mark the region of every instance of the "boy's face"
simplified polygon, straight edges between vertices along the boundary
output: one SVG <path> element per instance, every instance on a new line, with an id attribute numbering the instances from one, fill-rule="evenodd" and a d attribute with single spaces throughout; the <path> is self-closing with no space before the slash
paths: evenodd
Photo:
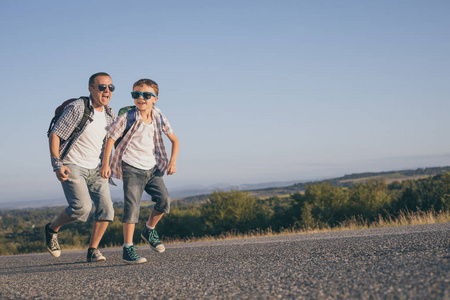
<path id="1" fill-rule="evenodd" d="M 150 99 L 146 100 L 143 97 L 143 95 L 140 95 L 138 99 L 134 99 L 135 104 L 137 108 L 141 111 L 145 110 L 152 109 L 154 104 L 157 102 L 158 98 L 153 96 Z M 147 93 L 152 93 L 156 95 L 156 94 L 153 88 L 149 86 L 145 85 L 140 85 L 142 86 L 136 86 L 133 88 L 133 92 L 138 91 L 136 92 Z"/>

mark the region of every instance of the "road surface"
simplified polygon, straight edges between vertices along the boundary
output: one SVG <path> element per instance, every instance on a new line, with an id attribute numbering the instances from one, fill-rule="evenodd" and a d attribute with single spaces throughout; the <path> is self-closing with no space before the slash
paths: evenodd
<path id="1" fill-rule="evenodd" d="M 166 245 L 166 252 L 162 254 L 155 253 L 146 246 L 139 247 L 137 252 L 148 259 L 148 263 L 140 265 L 126 265 L 121 261 L 122 248 L 101 249 L 108 261 L 101 263 L 85 263 L 85 251 L 63 251 L 61 257 L 55 259 L 48 253 L 0 257 L 0 299 L 106 299 L 115 298 L 138 299 L 148 298 L 163 299 L 278 299 L 450 299 L 450 223 L 439 224 L 295 235 L 222 241 Z"/>

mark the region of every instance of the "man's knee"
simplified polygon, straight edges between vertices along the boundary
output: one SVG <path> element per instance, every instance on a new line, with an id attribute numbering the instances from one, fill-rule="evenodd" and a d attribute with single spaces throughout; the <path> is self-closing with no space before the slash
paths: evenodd
<path id="1" fill-rule="evenodd" d="M 86 204 L 78 205 L 71 205 L 66 208 L 66 213 L 73 219 L 85 222 L 87 220 L 92 209 L 92 203 L 84 203 Z"/>
<path id="2" fill-rule="evenodd" d="M 111 200 L 107 202 L 103 203 L 98 206 L 95 212 L 95 217 L 94 217 L 96 221 L 113 221 L 114 219 L 114 208 Z"/>

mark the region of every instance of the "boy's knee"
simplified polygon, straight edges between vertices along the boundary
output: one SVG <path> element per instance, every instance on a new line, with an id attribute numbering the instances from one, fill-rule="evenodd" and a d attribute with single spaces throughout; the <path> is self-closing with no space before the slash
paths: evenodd
<path id="1" fill-rule="evenodd" d="M 121 219 L 123 223 L 138 223 L 139 217 L 140 206 L 134 205 L 125 205 L 124 208 L 122 216 L 122 219 Z"/>
<path id="2" fill-rule="evenodd" d="M 156 201 L 156 205 L 155 203 L 154 209 L 160 212 L 162 212 L 168 214 L 170 213 L 170 207 L 171 199 L 168 194 L 166 195 L 161 195 Z"/>

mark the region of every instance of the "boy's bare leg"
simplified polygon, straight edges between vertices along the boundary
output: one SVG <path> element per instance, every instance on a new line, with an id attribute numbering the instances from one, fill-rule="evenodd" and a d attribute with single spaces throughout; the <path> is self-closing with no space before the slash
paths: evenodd
<path id="1" fill-rule="evenodd" d="M 124 244 L 129 244 L 128 245 L 123 247 L 123 261 L 129 264 L 139 264 L 147 262 L 147 258 L 141 257 L 135 252 L 135 250 L 134 246 L 129 245 L 134 243 L 133 242 L 133 238 L 135 227 L 135 223 L 123 223 Z"/>
<path id="2" fill-rule="evenodd" d="M 109 224 L 109 221 L 95 221 L 93 227 L 93 231 L 92 233 L 90 242 L 89 247 L 97 249 L 101 239 L 103 236 Z"/>
<path id="3" fill-rule="evenodd" d="M 123 227 L 124 243 L 127 244 L 132 244 L 133 242 L 133 236 L 135 228 L 135 223 L 123 223 Z"/>
<path id="4" fill-rule="evenodd" d="M 151 213 L 147 222 L 147 223 L 151 228 L 155 228 L 157 224 L 160 220 L 164 214 L 164 212 L 161 212 L 153 209 Z"/>
<path id="5" fill-rule="evenodd" d="M 165 247 L 164 246 L 159 239 L 159 237 L 157 234 L 156 230 L 152 230 L 147 227 L 154 228 L 155 228 L 157 224 L 160 220 L 164 214 L 164 213 L 153 209 L 150 215 L 146 225 L 143 229 L 141 236 L 144 240 L 150 244 L 150 248 L 155 251 L 159 253 L 161 253 L 165 251 Z"/>
<path id="6" fill-rule="evenodd" d="M 69 216 L 66 212 L 64 209 L 57 217 L 48 227 L 56 232 L 58 232 L 60 228 L 64 225 L 74 221 L 74 219 Z"/>

